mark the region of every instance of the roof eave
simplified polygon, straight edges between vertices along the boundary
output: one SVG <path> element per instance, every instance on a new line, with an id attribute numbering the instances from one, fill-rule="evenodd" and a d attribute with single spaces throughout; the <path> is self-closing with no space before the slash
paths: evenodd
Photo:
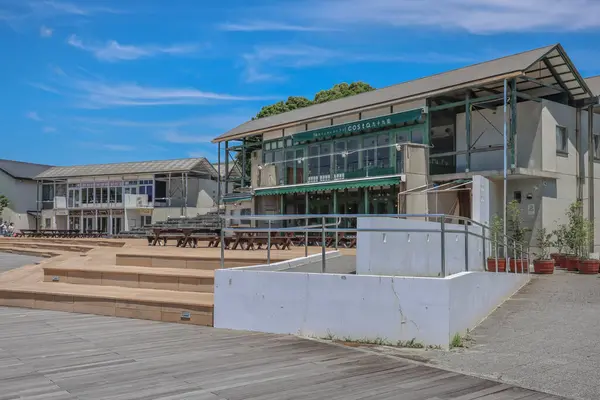
<path id="1" fill-rule="evenodd" d="M 247 137 L 262 134 L 263 131 L 268 130 L 280 129 L 320 118 L 326 117 L 330 115 L 334 115 L 337 117 L 356 112 L 358 110 L 367 110 L 373 108 L 378 108 L 389 104 L 393 104 L 400 101 L 405 102 L 429 98 L 429 97 L 441 95 L 464 88 L 490 83 L 495 81 L 507 79 L 524 75 L 524 70 L 517 70 L 481 79 L 433 91 L 425 92 L 412 96 L 405 97 L 367 105 L 346 110 L 342 113 L 335 114 L 324 114 L 301 120 L 295 121 L 290 123 L 271 126 L 266 129 L 249 131 L 229 136 L 226 133 L 212 140 L 211 143 L 215 144 L 233 140 L 238 140 Z"/>

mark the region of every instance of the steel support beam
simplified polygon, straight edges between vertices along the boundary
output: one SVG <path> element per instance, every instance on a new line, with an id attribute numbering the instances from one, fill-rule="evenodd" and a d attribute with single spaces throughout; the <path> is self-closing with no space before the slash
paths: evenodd
<path id="1" fill-rule="evenodd" d="M 517 99 L 517 86 L 516 79 L 511 79 L 511 96 L 510 100 L 511 108 L 511 124 L 510 128 L 511 146 L 511 168 L 516 168 L 518 154 L 517 151 L 518 146 L 517 141 L 517 110 L 518 106 Z"/>
<path id="2" fill-rule="evenodd" d="M 246 140 L 244 137 L 242 140 L 242 155 L 241 176 L 241 186 L 242 188 L 246 186 L 245 184 L 246 178 L 246 145 L 245 147 Z"/>
<path id="3" fill-rule="evenodd" d="M 229 141 L 225 141 L 225 172 L 224 170 L 225 182 L 224 195 L 228 195 L 229 172 L 229 150 L 228 145 L 229 147 Z"/>
<path id="4" fill-rule="evenodd" d="M 588 218 L 591 222 L 595 220 L 595 199 L 594 176 L 594 160 L 595 156 L 594 135 L 594 106 L 590 105 L 588 108 Z M 592 225 L 591 239 L 589 245 L 589 252 L 595 252 L 595 224 Z"/>
<path id="5" fill-rule="evenodd" d="M 221 188 L 222 184 L 221 175 L 222 168 L 221 161 L 221 142 L 219 142 L 218 145 L 217 166 L 218 166 L 217 177 L 217 182 L 218 186 L 217 191 L 217 211 L 221 210 L 220 209 L 221 201 Z"/>
<path id="6" fill-rule="evenodd" d="M 471 116 L 472 109 L 470 101 L 471 101 L 471 94 L 467 93 L 465 101 L 466 127 L 466 147 L 467 151 L 466 162 L 466 168 L 465 172 L 470 172 L 471 166 L 471 150 L 472 142 L 471 138 L 472 120 L 472 114 Z"/>
<path id="7" fill-rule="evenodd" d="M 562 81 L 560 78 L 556 78 L 557 82 L 568 96 L 570 100 L 573 100 L 572 96 L 568 88 Z M 542 61 L 543 61 L 546 66 L 554 76 L 560 76 L 554 67 L 548 60 L 544 58 Z"/>
<path id="8" fill-rule="evenodd" d="M 564 92 L 568 92 L 568 90 L 565 86 L 561 86 L 561 80 L 552 75 L 556 80 L 561 87 L 557 87 L 553 85 L 545 83 L 537 79 L 526 76 L 523 76 L 519 78 L 523 80 L 534 83 L 540 86 L 552 89 L 557 91 Z"/>
<path id="9" fill-rule="evenodd" d="M 433 106 L 429 108 L 429 111 L 439 111 L 453 108 L 466 105 L 466 100 L 457 102 L 446 104 L 438 106 Z M 480 97 L 469 100 L 471 104 L 474 105 L 495 100 L 501 100 L 503 95 L 489 95 L 491 96 Z"/>

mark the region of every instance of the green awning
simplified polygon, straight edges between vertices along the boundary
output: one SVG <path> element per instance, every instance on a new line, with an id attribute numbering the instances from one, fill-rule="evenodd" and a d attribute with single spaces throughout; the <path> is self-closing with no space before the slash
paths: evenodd
<path id="1" fill-rule="evenodd" d="M 226 203 L 233 203 L 237 202 L 253 200 L 251 195 L 246 195 L 248 196 L 229 197 L 223 197 L 223 202 Z"/>
<path id="2" fill-rule="evenodd" d="M 403 112 L 346 123 L 312 130 L 298 133 L 292 136 L 293 142 L 295 144 L 312 140 L 328 138 L 339 135 L 363 132 L 363 131 L 381 129 L 399 124 L 417 123 L 421 120 L 424 110 L 420 108 Z"/>
<path id="3" fill-rule="evenodd" d="M 326 182 L 295 186 L 287 186 L 264 189 L 255 189 L 255 196 L 280 195 L 324 191 L 349 189 L 354 188 L 360 188 L 378 186 L 389 186 L 401 183 L 399 177 L 385 177 L 383 178 L 358 180 L 354 181 L 342 181 Z"/>

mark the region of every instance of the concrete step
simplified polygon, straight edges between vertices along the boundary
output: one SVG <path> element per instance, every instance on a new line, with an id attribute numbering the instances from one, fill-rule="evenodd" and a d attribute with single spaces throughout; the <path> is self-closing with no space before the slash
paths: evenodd
<path id="1" fill-rule="evenodd" d="M 64 251 L 85 253 L 95 248 L 92 246 L 87 246 L 70 244 L 52 243 L 47 243 L 32 241 L 27 242 L 18 240 L 20 241 L 6 242 L 0 242 L 0 248 L 12 248 L 35 249 L 55 250 Z"/>
<path id="2" fill-rule="evenodd" d="M 111 239 L 77 238 L 42 238 L 20 237 L 12 238 L 0 237 L 0 243 L 5 242 L 26 242 L 49 243 L 80 245 L 96 247 L 124 247 L 125 242 Z"/>
<path id="3" fill-rule="evenodd" d="M 214 293 L 214 271 L 210 270 L 142 267 L 132 266 L 100 265 L 66 266 L 62 265 L 44 266 L 44 281 L 75 284 L 124 287 L 132 288 L 153 289 L 191 292 Z"/>
<path id="4" fill-rule="evenodd" d="M 16 254 L 35 256 L 47 258 L 58 256 L 62 254 L 62 252 L 43 250 L 45 249 L 27 249 L 18 247 L 6 246 L 0 246 L 0 252 Z"/>
<path id="5" fill-rule="evenodd" d="M 177 249 L 182 251 L 182 255 L 176 255 L 146 254 L 124 252 L 116 254 L 116 264 L 123 266 L 137 266 L 153 268 L 169 268 L 192 269 L 214 270 L 221 268 L 220 261 L 220 257 L 210 257 L 185 254 L 185 251 L 190 249 Z M 266 264 L 268 260 L 264 257 L 251 257 L 246 256 L 234 257 L 227 255 L 225 262 L 225 268 L 230 268 L 255 265 Z M 283 261 L 287 258 L 281 258 L 272 257 L 271 262 Z"/>
<path id="6" fill-rule="evenodd" d="M 82 285 L 77 285 L 65 283 L 42 282 L 13 287 L 0 287 L 0 305 L 18 307 L 53 310 L 122 317 L 212 326 L 214 302 L 212 293 L 182 292 L 163 290 L 126 288 L 106 286 Z"/>

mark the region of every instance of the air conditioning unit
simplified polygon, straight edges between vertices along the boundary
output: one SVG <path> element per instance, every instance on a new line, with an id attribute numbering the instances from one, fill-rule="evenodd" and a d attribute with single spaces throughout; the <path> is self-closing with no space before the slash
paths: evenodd
<path id="1" fill-rule="evenodd" d="M 137 197 L 136 200 L 136 206 L 140 208 L 143 207 L 144 203 L 143 205 L 143 198 L 141 197 Z"/>

